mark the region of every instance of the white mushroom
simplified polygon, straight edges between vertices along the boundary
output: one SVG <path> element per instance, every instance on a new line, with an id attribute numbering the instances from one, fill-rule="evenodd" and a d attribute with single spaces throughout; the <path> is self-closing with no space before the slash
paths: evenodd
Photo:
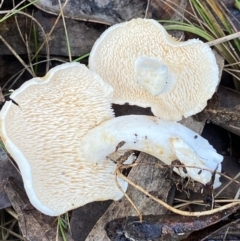
<path id="1" fill-rule="evenodd" d="M 157 21 L 148 19 L 134 19 L 130 21 L 114 25 L 106 30 L 95 43 L 90 54 L 89 63 L 89 68 L 97 73 L 107 82 L 113 86 L 114 90 L 114 96 L 113 103 L 118 104 L 123 104 L 127 102 L 132 105 L 136 105 L 144 107 L 151 107 L 153 114 L 165 120 L 172 120 L 176 121 L 181 120 L 183 116 L 187 117 L 199 112 L 206 106 L 207 100 L 211 98 L 216 89 L 218 82 L 218 69 L 215 57 L 211 49 L 208 45 L 197 39 L 193 39 L 183 42 L 177 41 L 168 34 L 164 28 Z"/>
<path id="2" fill-rule="evenodd" d="M 221 165 L 222 157 L 201 137 L 192 131 L 181 125 L 176 123 L 160 121 L 157 117 L 137 116 L 127 116 L 114 118 L 110 103 L 112 99 L 112 87 L 107 84 L 98 76 L 84 66 L 77 63 L 68 63 L 53 68 L 42 78 L 35 78 L 26 82 L 10 96 L 18 105 L 10 101 L 6 102 L 0 114 L 1 124 L 1 137 L 8 151 L 19 166 L 23 179 L 25 188 L 31 203 L 39 210 L 48 215 L 56 216 L 90 202 L 110 199 L 117 200 L 123 196 L 115 181 L 115 175 L 116 163 L 112 162 L 108 156 L 115 151 L 118 144 L 123 143 L 118 150 L 130 149 L 143 151 L 155 156 L 164 162 L 169 164 L 177 158 L 184 164 L 204 168 L 221 171 Z M 188 176 L 204 184 L 211 180 L 211 172 L 203 170 L 199 173 L 199 169 L 186 168 L 187 172 L 183 176 Z M 125 192 L 127 188 L 127 183 L 119 178 L 119 182 Z M 219 175 L 216 175 L 214 187 L 220 186 Z M 182 169 L 175 170 L 182 175 Z"/>
<path id="3" fill-rule="evenodd" d="M 14 100 L 18 105 L 15 104 L 11 101 L 7 101 L 2 108 L 0 116 L 1 122 L 1 137 L 8 151 L 19 166 L 23 179 L 25 188 L 31 203 L 38 209 L 44 213 L 50 215 L 56 215 L 61 214 L 68 210 L 91 201 L 120 198 L 122 194 L 117 187 L 111 184 L 107 188 L 106 183 L 106 179 L 111 178 L 115 169 L 116 165 L 112 163 L 102 163 L 99 167 L 87 162 L 86 163 L 79 159 L 79 141 L 86 133 L 90 129 L 104 121 L 114 117 L 113 111 L 110 104 L 112 97 L 113 90 L 110 85 L 101 80 L 101 78 L 91 71 L 84 65 L 77 63 L 67 63 L 58 66 L 52 69 L 42 78 L 34 78 L 26 82 L 18 89 L 11 94 L 10 98 Z"/>

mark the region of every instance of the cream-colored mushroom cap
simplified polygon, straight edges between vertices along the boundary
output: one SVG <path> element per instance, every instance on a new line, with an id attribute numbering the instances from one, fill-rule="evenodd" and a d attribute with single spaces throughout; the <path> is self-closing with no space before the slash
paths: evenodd
<path id="1" fill-rule="evenodd" d="M 118 104 L 122 104 L 127 103 L 144 107 L 151 107 L 153 114 L 165 120 L 181 120 L 183 116 L 187 117 L 199 112 L 206 106 L 207 100 L 211 98 L 216 89 L 218 82 L 218 69 L 215 57 L 211 49 L 208 45 L 197 39 L 193 39 L 183 42 L 178 41 L 171 37 L 162 26 L 157 21 L 148 19 L 134 19 L 127 22 L 114 25 L 106 30 L 95 43 L 90 54 L 89 63 L 89 68 L 99 74 L 103 79 L 114 87 L 114 96 L 113 103 Z"/>
<path id="2" fill-rule="evenodd" d="M 28 196 L 32 204 L 38 209 L 44 213 L 50 215 L 58 215 L 82 205 L 86 203 L 98 200 L 115 199 L 119 199 L 123 194 L 114 183 L 114 172 L 117 164 L 107 162 L 97 163 L 87 160 L 80 160 L 80 139 L 91 129 L 103 122 L 114 117 L 110 102 L 111 102 L 113 90 L 111 86 L 107 84 L 97 75 L 91 71 L 84 65 L 77 63 L 66 63 L 58 66 L 50 70 L 47 75 L 41 78 L 34 78 L 26 82 L 9 96 L 19 105 L 14 104 L 12 101 L 7 101 L 0 113 L 1 125 L 1 137 L 8 151 L 17 163 L 20 169 Z M 128 187 L 125 183 L 124 190 Z"/>

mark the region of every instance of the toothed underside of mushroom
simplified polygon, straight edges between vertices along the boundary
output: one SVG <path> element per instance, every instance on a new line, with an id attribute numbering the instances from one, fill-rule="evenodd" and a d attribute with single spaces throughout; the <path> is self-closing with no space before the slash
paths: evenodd
<path id="1" fill-rule="evenodd" d="M 1 112 L 1 136 L 7 149 L 19 166 L 24 182 L 25 188 L 32 204 L 45 214 L 52 215 L 58 215 L 92 201 L 119 198 L 123 195 L 114 184 L 114 176 L 115 164 L 107 162 L 98 163 L 87 160 L 83 161 L 79 158 L 80 140 L 85 133 L 90 129 L 105 121 L 114 117 L 110 104 L 112 97 L 112 87 L 105 83 L 95 74 L 87 69 L 86 66 L 75 63 L 71 63 L 58 66 L 50 70 L 47 75 L 42 78 L 35 78 L 28 81 L 12 94 L 11 98 L 18 103 L 18 106 L 10 101 L 5 104 Z M 113 183 L 107 187 L 106 182 Z M 126 191 L 126 183 L 124 187 Z"/>
<path id="2" fill-rule="evenodd" d="M 175 171 L 183 177 L 189 177 L 201 183 L 205 184 L 211 180 L 212 173 L 203 169 L 207 169 L 221 171 L 221 164 L 223 157 L 217 153 L 215 149 L 208 143 L 208 141 L 193 131 L 178 123 L 163 121 L 156 117 L 130 115 L 115 118 L 107 121 L 101 124 L 88 132 L 81 140 L 81 146 L 83 155 L 88 159 L 95 160 L 99 159 L 104 160 L 106 156 L 114 151 L 119 142 L 124 142 L 125 144 L 119 148 L 119 150 L 130 149 L 142 151 L 152 155 L 156 157 L 160 160 L 169 165 L 175 160 L 177 159 L 184 165 L 198 167 L 200 168 L 186 167 L 187 173 L 184 172 L 183 168 L 175 168 Z M 220 186 L 219 175 L 217 174 L 215 178 L 214 188 Z M 93 150 L 90 148 L 94 146 Z"/>
<path id="3" fill-rule="evenodd" d="M 123 104 L 127 102 L 132 105 L 136 105 L 144 107 L 151 107 L 154 115 L 166 120 L 181 120 L 183 116 L 187 117 L 199 112 L 206 106 L 207 100 L 211 98 L 216 89 L 218 82 L 218 69 L 215 57 L 208 45 L 197 39 L 192 39 L 185 42 L 180 42 L 173 39 L 157 21 L 148 19 L 133 19 L 131 21 L 115 25 L 106 30 L 95 43 L 90 54 L 89 63 L 89 68 L 99 74 L 104 80 L 112 85 L 115 90 L 113 102 L 117 104 Z M 174 85 L 169 92 L 161 94 L 157 97 L 152 95 L 137 83 L 134 67 L 137 59 L 143 57 L 156 58 L 166 66 L 176 80 Z"/>

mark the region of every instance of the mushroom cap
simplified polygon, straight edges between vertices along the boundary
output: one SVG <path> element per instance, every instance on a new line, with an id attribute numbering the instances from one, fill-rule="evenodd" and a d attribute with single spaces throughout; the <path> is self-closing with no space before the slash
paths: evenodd
<path id="1" fill-rule="evenodd" d="M 216 89 L 219 80 L 218 76 L 219 72 L 215 57 L 211 49 L 208 45 L 197 39 L 192 39 L 184 42 L 180 42 L 171 37 L 161 25 L 157 21 L 149 19 L 134 19 L 127 22 L 114 25 L 106 30 L 95 43 L 91 51 L 89 61 L 89 68 L 97 73 L 107 82 L 113 86 L 114 90 L 114 96 L 113 103 L 118 104 L 123 104 L 127 102 L 132 105 L 136 105 L 144 107 L 151 107 L 153 114 L 165 120 L 180 121 L 183 116 L 187 117 L 199 112 L 206 106 L 207 100 L 211 98 Z M 156 91 L 150 88 L 146 90 L 144 84 L 139 83 L 143 74 L 145 77 L 145 83 L 152 82 Z M 159 91 L 156 83 L 167 77 L 166 86 L 160 84 Z M 151 68 L 149 63 L 154 62 L 160 66 Z M 150 81 L 148 76 L 154 76 L 154 78 Z M 160 78 L 156 78 L 157 74 L 159 74 Z M 146 69 L 143 71 L 144 65 Z"/>
<path id="2" fill-rule="evenodd" d="M 77 207 L 96 200 L 117 199 L 121 198 L 123 194 L 114 183 L 114 173 L 116 165 L 107 161 L 100 163 L 80 159 L 80 151 L 79 141 L 88 131 L 103 122 L 114 117 L 113 111 L 111 108 L 111 103 L 113 90 L 111 86 L 103 81 L 98 75 L 91 71 L 84 65 L 77 63 L 66 63 L 53 68 L 43 78 L 34 78 L 26 82 L 18 89 L 11 94 L 11 99 L 18 103 L 18 106 L 11 101 L 7 101 L 4 105 L 0 114 L 1 126 L 1 137 L 8 151 L 19 166 L 23 179 L 25 188 L 31 203 L 38 209 L 45 214 L 55 216 Z M 126 191 L 127 185 L 124 181 L 123 188 Z"/>

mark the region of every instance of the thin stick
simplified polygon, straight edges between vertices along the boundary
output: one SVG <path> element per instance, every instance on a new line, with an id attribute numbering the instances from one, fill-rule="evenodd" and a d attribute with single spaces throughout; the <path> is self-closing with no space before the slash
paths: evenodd
<path id="1" fill-rule="evenodd" d="M 239 199 L 240 193 L 240 188 L 239 188 L 234 198 L 235 199 Z"/>
<path id="2" fill-rule="evenodd" d="M 35 54 L 33 58 L 35 58 L 42 48 L 43 48 L 44 44 L 48 45 L 48 39 L 50 39 L 50 37 L 56 26 L 58 22 L 62 15 L 62 13 L 64 9 L 68 2 L 69 1 L 65 1 L 64 4 L 63 4 L 61 9 L 62 9 L 58 15 L 51 29 L 47 34 L 47 37 L 45 38 L 44 39 L 43 43 L 42 43 L 38 49 L 38 50 Z M 49 68 L 49 61 L 47 61 L 46 72 L 48 72 Z M 47 59 L 49 59 L 49 53 L 48 51 Z M 45 32 L 44 33 L 45 35 Z"/>
<path id="3" fill-rule="evenodd" d="M 66 40 L 67 46 L 69 57 L 69 62 L 72 62 L 71 50 L 69 40 L 68 33 L 65 20 L 65 17 L 63 13 L 63 8 L 61 4 L 61 2 L 62 1 L 58 0 L 60 11 L 60 13 L 62 17 L 63 25 L 64 27 Z M 66 0 L 63 6 L 65 7 L 67 4 L 69 0 Z"/>
<path id="4" fill-rule="evenodd" d="M 49 49 L 49 45 L 47 40 L 47 36 L 41 24 L 32 16 L 24 12 L 18 11 L 18 14 L 21 14 L 26 16 L 32 19 L 32 21 L 34 21 L 41 30 L 43 34 L 44 40 L 43 44 L 41 46 L 38 50 L 33 57 L 33 59 L 38 55 L 41 49 L 44 45 L 46 42 L 46 58 L 49 59 L 50 54 Z M 46 68 L 46 72 L 48 71 L 49 67 L 49 61 L 47 61 Z M 8 12 L 10 11 L 0 11 L 0 13 L 3 13 Z"/>
<path id="5" fill-rule="evenodd" d="M 142 222 L 142 215 L 141 213 L 131 199 L 124 191 L 120 185 L 117 179 L 117 173 L 115 173 L 115 181 L 117 185 L 120 190 L 131 204 L 139 216 L 140 222 Z M 118 171 L 120 170 L 118 169 L 117 169 Z"/>
<path id="6" fill-rule="evenodd" d="M 234 202 L 229 204 L 224 205 L 218 208 L 212 209 L 207 211 L 197 212 L 189 212 L 180 210 L 173 207 L 161 200 L 152 195 L 146 191 L 146 190 L 134 183 L 125 176 L 117 169 L 116 172 L 116 174 L 126 181 L 131 185 L 143 193 L 151 198 L 158 203 L 174 213 L 184 216 L 200 216 L 211 215 L 223 210 L 228 209 L 235 206 L 240 204 L 240 199 L 238 202 Z"/>
<path id="7" fill-rule="evenodd" d="M 233 77 L 240 81 L 240 79 L 239 76 L 237 76 L 236 74 L 234 74 L 234 71 L 232 71 L 231 69 L 228 70 L 228 69 L 225 69 L 224 67 L 223 71 L 227 72 L 228 73 L 233 76 Z M 231 125 L 228 126 L 231 127 Z M 237 127 L 234 127 L 234 128 L 237 128 Z M 236 71 L 235 71 L 236 72 Z"/>
<path id="8" fill-rule="evenodd" d="M 149 9 L 151 2 L 151 0 L 147 0 L 147 6 L 146 7 L 144 19 L 146 19 L 148 14 Z"/>
<path id="9" fill-rule="evenodd" d="M 232 184 L 234 179 L 237 179 L 240 175 L 240 171 L 236 176 L 235 174 L 235 178 L 234 176 L 232 180 L 231 180 L 222 188 L 221 189 L 215 196 L 215 197 L 219 196 L 222 192 L 224 190 L 231 184 Z"/>
<path id="10" fill-rule="evenodd" d="M 206 43 L 210 46 L 214 46 L 218 44 L 226 42 L 236 38 L 239 38 L 240 36 L 240 32 L 236 32 L 236 33 L 231 34 L 227 36 L 225 36 L 221 38 L 216 39 L 208 42 Z"/>
<path id="11" fill-rule="evenodd" d="M 229 67 L 233 66 L 238 65 L 240 64 L 240 60 L 239 62 L 227 64 L 224 65 L 224 67 Z"/>
<path id="12" fill-rule="evenodd" d="M 32 76 L 34 75 L 31 70 L 28 66 L 23 60 L 16 52 L 8 43 L 0 34 L 0 40 L 2 40 L 2 41 L 8 48 L 12 53 L 19 61 Z"/>

